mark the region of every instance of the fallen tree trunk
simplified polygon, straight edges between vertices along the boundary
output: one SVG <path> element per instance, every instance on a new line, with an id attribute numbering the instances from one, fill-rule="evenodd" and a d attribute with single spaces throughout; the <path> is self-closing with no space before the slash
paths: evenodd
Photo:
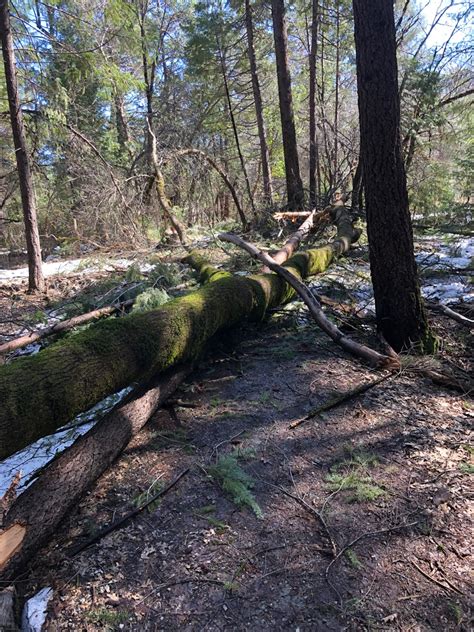
<path id="1" fill-rule="evenodd" d="M 307 238 L 314 227 L 316 219 L 316 211 L 312 211 L 301 225 L 296 232 L 295 232 L 288 238 L 280 249 L 272 255 L 272 259 L 277 263 L 283 263 L 289 259 L 298 249 L 302 241 Z M 321 219 L 324 212 L 322 213 L 318 213 L 318 219 Z M 268 268 L 264 267 L 262 272 L 269 272 Z"/>
<path id="2" fill-rule="evenodd" d="M 175 365 L 192 361 L 199 356 L 208 340 L 216 333 L 233 326 L 247 318 L 260 320 L 268 310 L 286 302 L 294 296 L 294 290 L 276 274 L 263 274 L 245 277 L 219 272 L 217 278 L 197 291 L 171 301 L 158 309 L 130 314 L 121 318 L 102 321 L 66 340 L 59 341 L 33 356 L 21 358 L 0 368 L 0 457 L 5 458 L 41 437 L 51 433 L 107 396 L 135 382 L 142 382 Z M 351 241 L 358 238 L 348 215 L 342 210 L 334 217 L 338 228 L 338 239 L 324 246 L 294 255 L 284 265 L 299 279 L 324 271 Z M 209 266 L 202 257 L 191 253 L 186 260 L 200 271 Z"/>
<path id="3" fill-rule="evenodd" d="M 354 355 L 361 358 L 377 368 L 388 368 L 392 369 L 400 367 L 400 362 L 391 357 L 383 355 L 372 349 L 353 340 L 341 332 L 337 326 L 326 317 L 317 299 L 306 286 L 287 269 L 279 265 L 268 255 L 260 251 L 254 246 L 246 242 L 236 235 L 222 234 L 218 237 L 224 241 L 237 245 L 262 262 L 274 272 L 281 276 L 298 294 L 307 306 L 314 319 L 322 330 L 337 344 Z M 349 249 L 347 244 L 343 251 Z"/>
<path id="4" fill-rule="evenodd" d="M 70 330 L 76 327 L 115 313 L 124 310 L 133 304 L 134 298 L 115 305 L 111 305 L 96 309 L 86 313 L 61 321 L 37 331 L 31 332 L 27 334 L 9 341 L 0 345 L 0 355 L 6 354 L 52 335 Z"/>
<path id="5" fill-rule="evenodd" d="M 78 439 L 72 446 L 51 462 L 36 481 L 18 497 L 9 510 L 0 532 L 0 577 L 2 581 L 11 579 L 18 574 L 33 554 L 48 540 L 60 521 L 98 477 L 107 469 L 125 448 L 133 436 L 139 432 L 158 408 L 174 391 L 191 370 L 189 365 L 175 368 L 160 377 L 159 381 L 143 394 L 143 389 L 128 396 L 128 401 L 117 406 L 87 433 Z"/>

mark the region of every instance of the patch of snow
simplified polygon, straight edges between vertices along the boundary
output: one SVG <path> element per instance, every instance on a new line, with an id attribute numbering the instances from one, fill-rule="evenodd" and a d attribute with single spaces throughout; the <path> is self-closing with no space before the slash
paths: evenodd
<path id="1" fill-rule="evenodd" d="M 41 632 L 45 621 L 48 604 L 53 595 L 53 589 L 50 587 L 46 587 L 41 590 L 26 602 L 22 614 L 22 623 L 21 632 Z"/>
<path id="2" fill-rule="evenodd" d="M 108 259 L 104 261 L 97 261 L 77 258 L 68 260 L 51 260 L 43 262 L 43 273 L 45 277 L 61 274 L 75 273 L 81 275 L 102 270 L 105 271 L 113 271 L 117 269 L 126 269 L 135 263 L 137 264 L 141 272 L 148 272 L 153 268 L 153 264 L 141 263 L 139 264 L 129 259 L 122 258 L 116 259 Z M 15 280 L 28 278 L 28 267 L 13 269 L 0 269 L 0 282 L 6 282 Z"/>
<path id="3" fill-rule="evenodd" d="M 20 451 L 0 462 L 0 497 L 5 493 L 18 470 L 22 472 L 22 481 L 17 490 L 19 494 L 31 484 L 34 474 L 52 460 L 54 456 L 68 447 L 80 436 L 84 434 L 107 412 L 130 392 L 131 388 L 127 387 L 119 392 L 109 396 L 87 411 L 79 415 L 69 424 L 58 430 L 55 434 L 44 437 Z"/>
<path id="4" fill-rule="evenodd" d="M 461 300 L 465 302 L 474 302 L 474 289 L 470 289 L 468 285 L 460 281 L 449 282 L 449 281 L 444 282 L 440 280 L 435 284 L 424 284 L 421 289 L 423 297 L 432 300 L 436 300 L 444 304 L 455 302 Z"/>

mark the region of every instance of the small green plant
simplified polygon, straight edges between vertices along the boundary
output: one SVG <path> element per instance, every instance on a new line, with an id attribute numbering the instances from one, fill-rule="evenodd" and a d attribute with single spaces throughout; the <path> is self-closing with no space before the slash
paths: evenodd
<path id="1" fill-rule="evenodd" d="M 474 474 L 474 465 L 470 463 L 468 463 L 462 462 L 464 463 L 460 463 L 459 467 L 460 471 L 466 474 Z"/>
<path id="2" fill-rule="evenodd" d="M 450 615 L 457 625 L 459 625 L 462 621 L 464 617 L 462 608 L 461 607 L 458 603 L 454 602 L 449 602 L 448 605 L 448 611 Z"/>
<path id="3" fill-rule="evenodd" d="M 210 506 L 201 508 L 196 513 L 197 516 L 207 521 L 211 525 L 216 528 L 216 533 L 220 534 L 229 529 L 229 526 L 216 518 L 210 514 L 215 511 L 215 505 Z"/>
<path id="4" fill-rule="evenodd" d="M 48 321 L 48 317 L 46 313 L 44 311 L 40 310 L 36 310 L 35 312 L 28 317 L 28 322 L 32 324 L 46 324 Z"/>
<path id="5" fill-rule="evenodd" d="M 154 480 L 151 484 L 146 490 L 135 497 L 133 501 L 136 507 L 140 507 L 147 502 L 151 498 L 158 493 L 159 493 L 162 488 L 162 485 L 160 481 Z M 159 498 L 152 503 L 147 507 L 149 513 L 153 512 L 159 505 L 161 501 Z"/>
<path id="6" fill-rule="evenodd" d="M 170 300 L 171 298 L 165 290 L 154 288 L 149 288 L 137 296 L 133 308 L 133 312 L 142 312 L 158 308 Z"/>
<path id="7" fill-rule="evenodd" d="M 345 554 L 352 567 L 357 570 L 361 568 L 363 566 L 359 559 L 357 555 L 352 549 L 348 549 Z"/>
<path id="8" fill-rule="evenodd" d="M 176 429 L 165 430 L 154 434 L 153 446 L 158 449 L 163 448 L 167 448 L 171 446 L 178 446 L 183 449 L 183 451 L 189 454 L 194 453 L 196 447 L 191 443 L 185 428 L 174 428 Z"/>
<path id="9" fill-rule="evenodd" d="M 375 467 L 378 463 L 377 458 L 373 455 L 362 452 L 357 452 L 349 448 L 350 459 L 347 459 L 333 466 L 330 473 L 326 477 L 326 481 L 329 487 L 332 492 L 347 491 L 353 492 L 347 498 L 348 502 L 368 502 L 373 501 L 386 494 L 385 490 L 376 484 L 368 472 L 369 469 Z"/>
<path id="10" fill-rule="evenodd" d="M 253 478 L 241 468 L 238 462 L 238 456 L 235 454 L 229 454 L 221 457 L 216 464 L 209 469 L 209 473 L 220 485 L 224 491 L 228 493 L 234 503 L 239 506 L 246 506 L 252 509 L 255 515 L 259 518 L 263 518 L 263 513 L 251 491 L 254 485 Z"/>
<path id="11" fill-rule="evenodd" d="M 168 263 L 164 263 L 157 261 L 148 274 L 148 282 L 152 287 L 159 286 L 169 288 L 180 284 L 183 280 L 183 273 L 177 264 Z"/>
<path id="12" fill-rule="evenodd" d="M 86 614 L 86 619 L 92 623 L 104 626 L 104 630 L 114 630 L 121 624 L 126 622 L 129 618 L 129 614 L 127 611 L 115 609 L 111 610 L 104 608 L 99 608 L 92 610 Z"/>
<path id="13" fill-rule="evenodd" d="M 128 282 L 137 282 L 143 280 L 143 276 L 138 265 L 136 263 L 132 263 L 127 269 L 125 275 L 125 280 Z"/>

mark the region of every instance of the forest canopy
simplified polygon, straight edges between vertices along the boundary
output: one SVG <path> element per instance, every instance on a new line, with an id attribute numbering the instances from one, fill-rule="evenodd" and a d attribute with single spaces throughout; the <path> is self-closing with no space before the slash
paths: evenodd
<path id="1" fill-rule="evenodd" d="M 184 0 L 53 0 L 49 2 L 22 0 L 13 4 L 10 11 L 21 102 L 35 185 L 40 236 L 44 251 L 58 244 L 66 249 L 76 242 L 159 241 L 170 226 L 169 212 L 183 225 L 209 225 L 238 217 L 237 198 L 246 221 L 263 218 L 270 209 L 286 205 L 284 135 L 281 128 L 271 3 L 242 1 L 188 2 Z M 429 4 L 406 0 L 395 4 L 402 147 L 412 214 L 438 222 L 455 222 L 471 211 L 474 164 L 472 99 L 472 34 L 468 27 L 473 10 L 469 3 L 450 0 Z M 287 2 L 288 60 L 301 182 L 298 186 L 298 203 L 325 207 L 337 193 L 348 196 L 355 189 L 359 152 L 359 134 L 352 2 L 314 2 Z M 3 246 L 23 247 L 20 193 L 9 120 L 3 66 L 0 70 L 0 241 Z M 162 193 L 149 175 L 159 171 Z M 216 164 L 226 176 L 228 183 L 211 163 Z"/>

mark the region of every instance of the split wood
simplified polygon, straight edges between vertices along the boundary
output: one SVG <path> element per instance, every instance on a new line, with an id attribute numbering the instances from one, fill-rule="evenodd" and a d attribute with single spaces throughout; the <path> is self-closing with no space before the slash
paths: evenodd
<path id="1" fill-rule="evenodd" d="M 271 270 L 283 278 L 295 291 L 305 303 L 314 319 L 321 329 L 337 344 L 350 353 L 366 361 L 373 366 L 379 368 L 396 369 L 400 368 L 399 360 L 382 354 L 366 346 L 355 341 L 343 334 L 341 330 L 326 317 L 319 302 L 309 289 L 293 274 L 287 269 L 277 264 L 272 258 L 238 236 L 233 234 L 225 233 L 218 236 L 221 240 L 235 244 L 263 263 Z"/>
<path id="2" fill-rule="evenodd" d="M 391 372 L 370 382 L 362 384 L 351 390 L 343 393 L 337 396 L 326 403 L 310 411 L 306 416 L 295 421 L 288 425 L 289 429 L 293 429 L 299 426 L 313 418 L 317 415 L 340 405 L 359 395 L 364 393 L 392 376 Z"/>
<path id="3" fill-rule="evenodd" d="M 190 467 L 184 470 L 170 483 L 166 487 L 155 494 L 144 503 L 137 508 L 129 512 L 109 525 L 85 542 L 70 549 L 69 554 L 72 557 L 78 554 L 93 544 L 101 540 L 107 535 L 123 526 L 127 522 L 141 513 L 145 509 L 157 500 L 162 497 L 172 489 L 190 470 Z"/>

